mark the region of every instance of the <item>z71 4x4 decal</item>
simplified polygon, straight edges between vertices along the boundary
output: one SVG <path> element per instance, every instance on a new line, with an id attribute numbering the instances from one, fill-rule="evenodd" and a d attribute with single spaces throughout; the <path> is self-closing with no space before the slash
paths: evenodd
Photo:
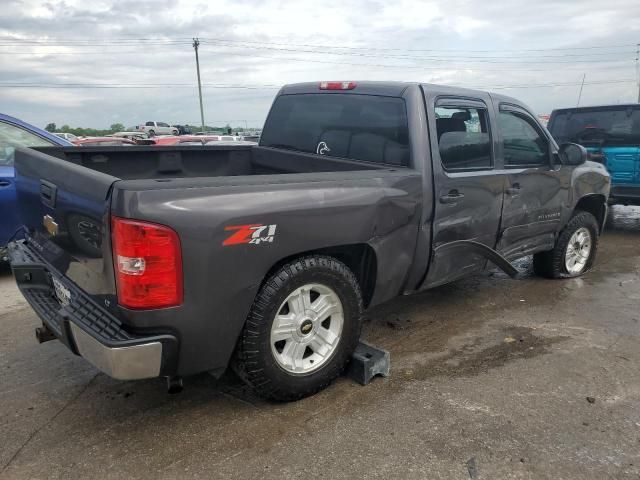
<path id="1" fill-rule="evenodd" d="M 228 246 L 242 244 L 251 244 L 258 245 L 266 242 L 273 243 L 276 231 L 277 224 L 266 225 L 260 224 L 247 224 L 249 225 L 225 226 L 225 231 L 234 231 L 223 243 L 223 246 Z"/>

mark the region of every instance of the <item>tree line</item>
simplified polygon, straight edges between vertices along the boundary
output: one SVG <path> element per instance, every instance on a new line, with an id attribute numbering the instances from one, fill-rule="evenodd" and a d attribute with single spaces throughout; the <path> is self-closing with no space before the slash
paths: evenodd
<path id="1" fill-rule="evenodd" d="M 53 122 L 46 125 L 45 129 L 49 132 L 69 133 L 78 136 L 101 136 L 110 135 L 118 132 L 127 131 L 135 131 L 135 127 L 126 128 L 123 124 L 119 123 L 112 124 L 108 129 L 100 129 L 77 127 L 71 127 L 65 124 L 59 127 Z M 223 127 L 214 127 L 205 125 L 205 131 L 217 132 L 223 134 L 239 132 L 245 130 L 241 127 L 232 127 L 228 124 Z M 197 126 L 185 125 L 184 127 L 191 130 L 194 133 L 201 131 L 201 127 Z"/>

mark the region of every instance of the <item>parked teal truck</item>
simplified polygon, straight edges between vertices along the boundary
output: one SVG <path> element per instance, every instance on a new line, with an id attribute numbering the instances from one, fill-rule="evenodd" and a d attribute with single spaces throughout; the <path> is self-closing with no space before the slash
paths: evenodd
<path id="1" fill-rule="evenodd" d="M 640 205 L 640 104 L 628 104 L 561 109 L 554 110 L 550 117 L 548 129 L 558 143 L 571 142 L 580 144 L 587 148 L 591 159 L 604 163 L 611 176 L 612 181 L 609 204 Z"/>

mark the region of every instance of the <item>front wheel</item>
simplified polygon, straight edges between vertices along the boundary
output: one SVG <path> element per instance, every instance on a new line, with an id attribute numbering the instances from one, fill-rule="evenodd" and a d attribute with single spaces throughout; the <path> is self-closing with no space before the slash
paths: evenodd
<path id="1" fill-rule="evenodd" d="M 322 390 L 342 372 L 355 348 L 360 336 L 362 304 L 360 289 L 355 276 L 347 266 L 332 257 L 322 256 L 308 256 L 296 260 L 283 266 L 266 281 L 258 293 L 240 338 L 234 362 L 235 371 L 261 396 L 278 401 L 290 401 L 299 399 Z"/>
<path id="2" fill-rule="evenodd" d="M 589 212 L 580 211 L 571 219 L 559 235 L 553 250 L 535 254 L 533 264 L 535 274 L 549 278 L 560 278 L 575 277 L 581 275 L 590 269 L 595 259 L 599 237 L 599 229 L 597 219 Z"/>

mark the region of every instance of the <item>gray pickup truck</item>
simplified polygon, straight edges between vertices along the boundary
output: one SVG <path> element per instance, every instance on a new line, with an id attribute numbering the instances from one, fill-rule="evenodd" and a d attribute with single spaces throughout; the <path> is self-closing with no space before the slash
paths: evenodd
<path id="1" fill-rule="evenodd" d="M 220 376 L 229 365 L 262 396 L 277 400 L 295 400 L 323 389 L 343 370 L 359 340 L 362 310 L 393 298 L 443 284 L 486 269 L 488 261 L 515 276 L 511 260 L 533 254 L 535 273 L 552 278 L 579 276 L 591 267 L 606 214 L 610 178 L 602 165 L 587 161 L 585 148 L 571 143 L 559 147 L 526 106 L 512 98 L 478 91 L 425 84 L 362 82 L 322 82 L 283 86 L 272 104 L 259 146 L 53 148 L 17 151 L 17 191 L 26 240 L 10 244 L 11 265 L 19 288 L 44 323 L 36 332 L 40 342 L 55 338 L 115 379 L 168 378 L 171 385 L 186 375 L 207 371 Z"/>

